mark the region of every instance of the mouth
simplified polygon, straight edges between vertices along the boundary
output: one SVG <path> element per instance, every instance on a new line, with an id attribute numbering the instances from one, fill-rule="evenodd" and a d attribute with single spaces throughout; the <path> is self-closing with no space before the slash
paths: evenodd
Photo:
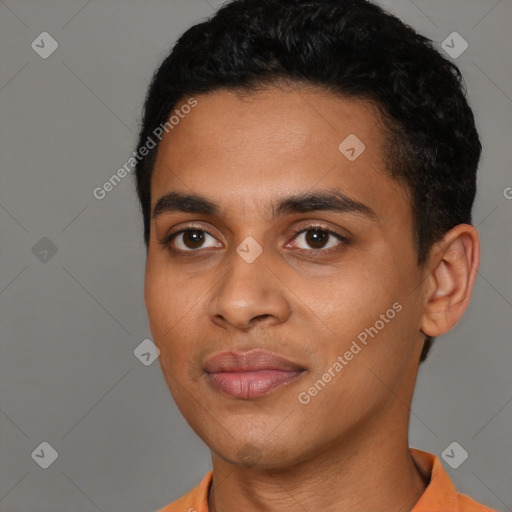
<path id="1" fill-rule="evenodd" d="M 209 382 L 214 389 L 222 394 L 241 399 L 250 399 L 266 395 L 298 379 L 307 369 L 271 352 L 258 349 L 247 352 L 225 352 L 215 355 L 206 362 L 204 369 L 208 377 Z"/>

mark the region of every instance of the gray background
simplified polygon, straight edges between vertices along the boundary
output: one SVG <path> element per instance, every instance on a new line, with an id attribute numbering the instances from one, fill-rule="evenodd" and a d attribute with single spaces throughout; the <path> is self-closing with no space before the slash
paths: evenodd
<path id="1" fill-rule="evenodd" d="M 155 511 L 195 486 L 210 467 L 209 452 L 181 417 L 168 392 L 157 362 L 145 367 L 132 352 L 150 334 L 143 299 L 145 253 L 142 236 L 142 223 L 131 174 L 101 201 L 91 194 L 126 162 L 134 148 L 143 100 L 151 75 L 178 36 L 191 25 L 211 15 L 220 2 L 197 0 L 106 1 L 92 0 L 0 0 L 1 118 L 0 144 L 1 303 L 0 388 L 0 509 L 4 512 Z M 464 74 L 484 146 L 474 218 L 482 240 L 482 261 L 471 306 L 458 326 L 438 341 L 421 369 L 411 413 L 410 444 L 439 455 L 453 440 L 461 444 L 470 456 L 457 470 L 443 464 L 460 490 L 499 510 L 512 509 L 512 386 L 510 329 L 512 313 L 511 233 L 512 203 L 503 193 L 512 185 L 512 63 L 511 0 L 387 0 L 380 3 L 439 44 L 454 30 L 468 41 L 469 47 L 456 61 Z M 43 30 L 50 33 L 60 46 L 48 59 L 42 59 L 30 45 Z M 30 455 L 45 440 L 58 452 L 58 457 L 48 469 L 42 469 Z M 50 239 L 58 251 L 44 262 L 33 251 L 42 237 Z"/>

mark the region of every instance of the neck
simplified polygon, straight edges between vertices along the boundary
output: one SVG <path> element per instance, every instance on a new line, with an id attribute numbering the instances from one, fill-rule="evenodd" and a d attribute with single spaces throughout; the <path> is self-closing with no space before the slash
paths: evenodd
<path id="1" fill-rule="evenodd" d="M 224 512 L 234 510 L 275 512 L 285 510 L 320 510 L 327 512 L 346 510 L 353 512 L 382 512 L 411 511 L 426 488 L 428 475 L 422 474 L 416 465 L 409 450 L 407 435 L 408 420 L 401 436 L 397 435 L 397 416 L 391 415 L 392 420 L 385 426 L 380 419 L 373 427 L 369 426 L 338 446 L 328 446 L 313 459 L 303 460 L 292 467 L 280 468 L 248 468 L 233 464 L 212 453 L 213 472 L 214 476 L 209 496 L 209 512 Z"/>

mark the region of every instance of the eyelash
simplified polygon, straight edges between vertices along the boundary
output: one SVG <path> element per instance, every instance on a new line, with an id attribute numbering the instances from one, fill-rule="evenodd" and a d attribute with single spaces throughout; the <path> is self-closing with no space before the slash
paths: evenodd
<path id="1" fill-rule="evenodd" d="M 200 252 L 202 249 L 192 249 L 187 251 L 172 248 L 171 243 L 174 238 L 179 235 L 191 231 L 197 231 L 206 233 L 215 238 L 215 235 L 209 230 L 201 226 L 190 225 L 185 228 L 175 232 L 173 232 L 164 237 L 164 239 L 158 242 L 161 245 L 176 253 L 191 253 Z M 293 235 L 292 239 L 294 239 L 304 232 L 313 231 L 320 231 L 335 237 L 344 245 L 349 245 L 350 241 L 338 233 L 322 225 L 310 225 L 306 227 L 296 230 Z M 329 253 L 338 249 L 338 246 L 325 249 L 298 249 L 302 251 L 309 251 L 317 253 Z"/>

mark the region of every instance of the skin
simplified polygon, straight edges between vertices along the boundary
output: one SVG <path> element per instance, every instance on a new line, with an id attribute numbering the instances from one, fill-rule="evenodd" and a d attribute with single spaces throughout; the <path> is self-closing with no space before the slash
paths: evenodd
<path id="1" fill-rule="evenodd" d="M 146 269 L 145 299 L 152 335 L 160 351 L 160 365 L 173 398 L 188 423 L 211 450 L 214 475 L 209 500 L 210 511 L 347 510 L 354 512 L 411 510 L 425 489 L 427 473 L 420 460 L 414 462 L 408 449 L 409 414 L 424 335 L 438 336 L 455 326 L 468 304 L 479 260 L 478 232 L 470 225 L 457 225 L 432 250 L 426 266 L 418 267 L 414 242 L 409 192 L 396 184 L 385 171 L 384 131 L 376 109 L 367 101 L 341 98 L 315 88 L 304 90 L 272 88 L 246 96 L 223 90 L 195 97 L 198 103 L 161 141 L 151 183 L 152 210 L 160 196 L 172 191 L 199 194 L 220 205 L 220 216 L 168 211 L 152 219 Z M 212 388 L 202 366 L 211 355 L 230 350 L 246 351 L 255 348 L 267 349 L 307 368 L 298 379 L 262 397 L 244 400 L 226 396 Z M 376 219 L 352 212 L 319 211 L 287 214 L 272 220 L 268 205 L 292 194 L 335 189 L 373 209 Z M 349 348 L 360 332 L 373 325 L 396 301 L 403 307 L 308 404 L 299 403 L 298 394 L 309 389 Z M 293 234 L 313 224 L 332 230 L 349 239 L 348 245 L 329 235 L 323 242 L 330 250 L 314 244 L 305 234 Z M 185 235 L 177 235 L 167 248 L 158 243 L 168 234 L 191 226 L 212 231 L 196 246 Z M 355 134 L 367 147 L 355 161 L 349 161 L 337 148 L 349 134 Z M 250 235 L 264 250 L 252 263 L 247 263 L 235 250 Z"/>

